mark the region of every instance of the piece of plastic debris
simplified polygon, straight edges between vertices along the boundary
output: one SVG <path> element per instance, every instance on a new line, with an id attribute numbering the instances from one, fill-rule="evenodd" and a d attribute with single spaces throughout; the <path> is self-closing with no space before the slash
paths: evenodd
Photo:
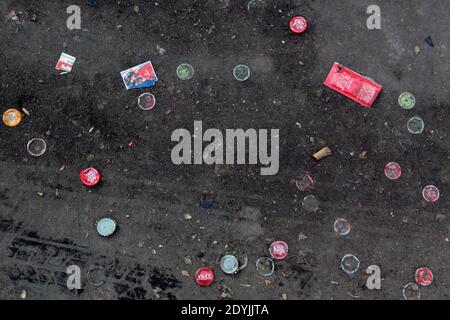
<path id="1" fill-rule="evenodd" d="M 416 46 L 415 49 L 415 54 L 418 55 L 421 53 L 421 48 L 418 46 Z"/>
<path id="2" fill-rule="evenodd" d="M 300 34 L 304 33 L 307 29 L 308 27 L 308 23 L 306 19 L 302 16 L 295 16 L 290 20 L 289 27 L 292 32 L 296 34 Z"/>
<path id="3" fill-rule="evenodd" d="M 103 237 L 108 237 L 112 235 L 115 231 L 117 227 L 117 225 L 115 220 L 111 218 L 105 217 L 97 221 L 96 225 L 97 233 Z"/>
<path id="4" fill-rule="evenodd" d="M 13 127 L 17 126 L 21 123 L 22 119 L 22 113 L 16 109 L 7 109 L 3 114 L 2 119 L 4 124 L 9 127 Z"/>
<path id="5" fill-rule="evenodd" d="M 179 79 L 183 80 L 187 80 L 191 79 L 194 75 L 195 72 L 193 66 L 189 65 L 191 64 L 183 63 L 178 66 L 176 72 Z"/>
<path id="6" fill-rule="evenodd" d="M 268 277 L 273 275 L 275 267 L 275 264 L 273 260 L 267 257 L 260 257 L 256 262 L 256 269 L 258 274 L 264 277 Z"/>
<path id="7" fill-rule="evenodd" d="M 415 273 L 415 278 L 416 282 L 422 286 L 428 286 L 432 284 L 433 280 L 433 274 L 430 268 L 424 267 L 420 267 L 422 268 L 417 269 Z"/>
<path id="8" fill-rule="evenodd" d="M 255 9 L 262 8 L 266 5 L 264 1 L 262 0 L 252 0 L 248 2 L 247 6 L 247 10 L 249 11 Z"/>
<path id="9" fill-rule="evenodd" d="M 85 186 L 89 187 L 93 187 L 97 185 L 100 181 L 101 179 L 101 175 L 99 171 L 96 169 L 91 167 L 85 169 L 80 172 L 80 180 Z"/>
<path id="10" fill-rule="evenodd" d="M 27 291 L 26 290 L 22 290 L 21 295 L 20 293 L 20 297 L 23 301 L 24 300 L 27 298 Z"/>
<path id="11" fill-rule="evenodd" d="M 282 241 L 277 241 L 273 243 L 272 243 L 269 249 L 269 252 L 271 257 L 276 260 L 281 260 L 285 259 L 288 253 L 288 246 L 286 242 Z"/>
<path id="12" fill-rule="evenodd" d="M 415 283 L 407 283 L 409 284 L 405 285 L 402 291 L 404 299 L 407 300 L 420 300 L 420 297 L 421 295 L 419 286 Z"/>
<path id="13" fill-rule="evenodd" d="M 220 261 L 220 266 L 223 272 L 227 274 L 234 274 L 238 271 L 239 265 L 239 263 L 236 257 L 232 255 L 226 255 L 222 257 Z"/>
<path id="14" fill-rule="evenodd" d="M 30 155 L 37 157 L 42 156 L 46 151 L 46 141 L 40 138 L 34 138 L 27 143 L 27 149 Z"/>
<path id="15" fill-rule="evenodd" d="M 439 199 L 440 195 L 440 191 L 439 190 L 436 186 L 430 185 L 429 185 L 422 189 L 422 195 L 425 200 L 430 203 L 434 203 L 435 202 Z"/>
<path id="16" fill-rule="evenodd" d="M 139 65 L 123 71 L 121 73 L 122 78 L 124 83 L 127 90 L 143 88 L 151 87 L 155 85 L 158 79 L 152 64 L 150 61 L 148 61 Z"/>
<path id="17" fill-rule="evenodd" d="M 359 269 L 360 263 L 359 259 L 355 256 L 351 254 L 345 254 L 341 261 L 341 269 L 346 273 L 350 275 L 356 273 Z"/>
<path id="18" fill-rule="evenodd" d="M 429 36 L 424 39 L 424 40 L 429 46 L 434 47 L 435 47 L 434 43 L 431 36 Z"/>
<path id="19" fill-rule="evenodd" d="M 300 241 L 308 239 L 308 236 L 302 233 L 300 233 L 298 237 L 299 242 Z"/>
<path id="20" fill-rule="evenodd" d="M 62 53 L 58 61 L 56 66 L 56 70 L 66 72 L 66 73 L 71 72 L 74 64 L 76 60 L 76 58 L 68 54 L 64 53 Z"/>
<path id="21" fill-rule="evenodd" d="M 182 270 L 181 273 L 182 276 L 185 277 L 189 277 L 190 276 L 188 271 L 184 270 Z"/>
<path id="22" fill-rule="evenodd" d="M 44 196 L 44 193 L 42 192 L 36 192 L 37 196 L 42 197 Z"/>
<path id="23" fill-rule="evenodd" d="M 338 218 L 334 223 L 334 231 L 340 236 L 345 236 L 349 234 L 351 229 L 350 223 L 346 220 L 342 218 Z"/>
<path id="24" fill-rule="evenodd" d="M 195 279 L 198 285 L 205 287 L 209 286 L 213 283 L 215 278 L 214 273 L 212 269 L 205 267 L 201 267 L 203 268 L 198 269 L 195 274 Z"/>
<path id="25" fill-rule="evenodd" d="M 141 109 L 145 110 L 149 110 L 153 109 L 156 103 L 156 99 L 154 95 L 150 93 L 144 93 L 138 97 L 138 104 Z"/>
<path id="26" fill-rule="evenodd" d="M 30 116 L 30 113 L 26 108 L 22 107 L 21 109 L 23 113 L 27 115 L 28 116 Z"/>
<path id="27" fill-rule="evenodd" d="M 162 46 L 157 45 L 156 48 L 157 50 L 160 55 L 164 55 L 166 51 L 167 50 L 161 47 Z"/>
<path id="28" fill-rule="evenodd" d="M 313 188 L 314 184 L 314 182 L 310 174 L 306 172 L 305 173 L 301 178 L 295 180 L 296 187 L 301 191 L 304 192 Z"/>
<path id="29" fill-rule="evenodd" d="M 399 106 L 403 108 L 404 109 L 409 110 L 415 107 L 416 101 L 415 97 L 412 93 L 408 92 L 404 92 L 399 96 L 398 101 Z"/>
<path id="30" fill-rule="evenodd" d="M 335 62 L 327 78 L 324 83 L 324 85 L 334 90 L 365 107 L 372 108 L 372 106 L 382 89 L 381 85 L 351 70 L 336 62 Z"/>
<path id="31" fill-rule="evenodd" d="M 199 202 L 200 206 L 205 209 L 209 209 L 213 207 L 215 200 L 215 198 L 213 194 L 204 192 L 204 193 L 201 194 Z"/>
<path id="32" fill-rule="evenodd" d="M 323 148 L 314 154 L 313 153 L 313 158 L 317 159 L 315 160 L 320 160 L 325 157 L 332 155 L 332 152 L 330 148 L 329 147 L 325 147 Z"/>
<path id="33" fill-rule="evenodd" d="M 248 80 L 250 76 L 250 68 L 246 65 L 242 64 L 238 64 L 240 65 L 235 66 L 233 70 L 233 74 L 236 80 L 241 81 L 241 82 L 244 81 Z"/>
<path id="34" fill-rule="evenodd" d="M 422 118 L 418 117 L 419 116 L 415 116 L 408 120 L 407 127 L 408 131 L 413 134 L 421 134 L 424 130 L 425 124 Z"/>
<path id="35" fill-rule="evenodd" d="M 183 213 L 183 218 L 186 220 L 192 220 L 192 215 L 188 213 L 184 214 Z"/>
<path id="36" fill-rule="evenodd" d="M 391 180 L 395 180 L 399 179 L 402 173 L 402 172 L 401 168 L 399 164 L 395 162 L 391 162 L 385 165 L 384 172 L 387 178 L 388 178 Z"/>
<path id="37" fill-rule="evenodd" d="M 315 196 L 313 195 L 309 195 L 305 197 L 302 202 L 302 207 L 307 211 L 313 213 L 318 211 L 319 207 L 319 202 Z"/>

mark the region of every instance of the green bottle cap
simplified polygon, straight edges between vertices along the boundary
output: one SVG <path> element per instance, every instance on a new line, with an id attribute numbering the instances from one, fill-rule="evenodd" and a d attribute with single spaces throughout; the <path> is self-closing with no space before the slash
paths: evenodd
<path id="1" fill-rule="evenodd" d="M 191 79 L 194 75 L 194 69 L 190 64 L 184 63 L 178 66 L 176 71 L 179 78 L 179 79 L 183 80 L 187 80 Z"/>
<path id="2" fill-rule="evenodd" d="M 413 94 L 412 94 L 408 92 L 404 92 L 399 96 L 398 101 L 399 105 L 404 109 L 408 109 L 407 110 L 411 109 L 415 106 L 416 100 Z"/>

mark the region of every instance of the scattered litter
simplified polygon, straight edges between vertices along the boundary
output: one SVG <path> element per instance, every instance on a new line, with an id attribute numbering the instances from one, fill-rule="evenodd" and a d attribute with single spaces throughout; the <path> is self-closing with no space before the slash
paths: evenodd
<path id="1" fill-rule="evenodd" d="M 417 269 L 415 273 L 415 279 L 418 284 L 422 286 L 428 286 L 432 284 L 433 280 L 433 274 L 430 268 L 424 267 Z"/>
<path id="2" fill-rule="evenodd" d="M 4 124 L 9 127 L 13 127 L 17 126 L 21 123 L 22 119 L 22 114 L 16 109 L 7 109 L 3 114 L 2 119 Z"/>
<path id="3" fill-rule="evenodd" d="M 27 291 L 26 290 L 22 290 L 21 295 L 20 293 L 20 297 L 23 301 L 24 300 L 27 298 Z"/>
<path id="4" fill-rule="evenodd" d="M 186 220 L 192 220 L 192 215 L 188 213 L 184 214 L 183 213 L 183 218 Z"/>
<path id="5" fill-rule="evenodd" d="M 421 48 L 418 46 L 416 46 L 415 49 L 415 54 L 418 55 L 421 53 Z"/>
<path id="6" fill-rule="evenodd" d="M 194 68 L 189 64 L 185 63 L 178 65 L 176 72 L 179 79 L 183 80 L 187 80 L 191 79 L 194 75 Z"/>
<path id="7" fill-rule="evenodd" d="M 262 0 L 252 0 L 248 2 L 247 6 L 247 10 L 249 11 L 255 8 L 260 8 L 265 6 L 265 2 Z"/>
<path id="8" fill-rule="evenodd" d="M 402 291 L 404 299 L 407 300 L 420 300 L 421 295 L 419 286 L 415 283 L 407 283 L 409 284 L 405 285 Z"/>
<path id="9" fill-rule="evenodd" d="M 313 195 L 309 195 L 305 197 L 302 202 L 302 207 L 307 211 L 311 213 L 317 212 L 319 208 L 319 202 L 315 196 Z"/>
<path id="10" fill-rule="evenodd" d="M 80 179 L 83 184 L 88 187 L 93 187 L 97 185 L 100 181 L 101 179 L 101 175 L 99 171 L 96 169 L 91 167 L 85 169 L 80 172 Z"/>
<path id="11" fill-rule="evenodd" d="M 156 99 L 154 95 L 150 93 L 144 93 L 138 97 L 138 104 L 141 109 L 145 110 L 149 110 L 153 109 L 156 103 Z"/>
<path id="12" fill-rule="evenodd" d="M 288 253 L 288 246 L 286 242 L 282 241 L 277 241 L 273 243 L 272 243 L 269 249 L 269 252 L 271 257 L 276 260 L 281 260 L 285 259 Z"/>
<path id="13" fill-rule="evenodd" d="M 356 273 L 359 269 L 360 263 L 359 259 L 355 256 L 351 254 L 347 254 L 342 258 L 341 263 L 341 269 L 346 273 L 350 275 Z"/>
<path id="14" fill-rule="evenodd" d="M 236 66 L 235 66 L 233 70 L 233 74 L 236 80 L 243 82 L 244 81 L 248 80 L 250 76 L 250 69 L 247 65 L 241 64 Z"/>
<path id="15" fill-rule="evenodd" d="M 305 172 L 303 176 L 299 179 L 296 179 L 295 182 L 296 186 L 300 191 L 304 192 L 313 188 L 314 186 L 314 181 L 309 173 Z"/>
<path id="16" fill-rule="evenodd" d="M 429 46 L 434 47 L 435 47 L 434 43 L 431 36 L 429 36 L 424 39 L 424 40 Z"/>
<path id="17" fill-rule="evenodd" d="M 234 274 L 238 271 L 239 263 L 236 257 L 232 255 L 226 255 L 222 257 L 220 261 L 220 266 L 222 270 L 225 274 Z"/>
<path id="18" fill-rule="evenodd" d="M 334 231 L 340 236 L 345 236 L 349 234 L 351 229 L 350 223 L 346 220 L 342 218 L 338 219 L 337 219 L 334 224 Z"/>
<path id="19" fill-rule="evenodd" d="M 415 116 L 408 120 L 407 127 L 408 131 L 412 134 L 421 134 L 424 130 L 425 124 L 422 118 L 418 117 L 419 116 Z"/>
<path id="20" fill-rule="evenodd" d="M 185 264 L 188 265 L 192 265 L 192 261 L 190 257 L 188 256 L 187 255 L 184 259 Z"/>
<path id="21" fill-rule="evenodd" d="M 300 233 L 298 237 L 298 240 L 301 241 L 308 239 L 308 238 L 305 234 L 301 233 Z"/>
<path id="22" fill-rule="evenodd" d="M 266 277 L 270 277 L 273 273 L 275 269 L 275 264 L 272 259 L 271 259 L 267 257 L 263 257 L 256 260 L 256 272 L 261 276 Z"/>
<path id="23" fill-rule="evenodd" d="M 334 90 L 365 107 L 372 108 L 372 106 L 382 89 L 382 86 L 371 80 L 351 70 L 336 62 L 335 62 L 324 84 L 328 87 Z"/>
<path id="24" fill-rule="evenodd" d="M 76 60 L 76 58 L 72 56 L 65 53 L 62 53 L 58 61 L 56 66 L 56 70 L 61 71 L 65 73 L 67 73 L 71 72 L 74 64 Z"/>
<path id="25" fill-rule="evenodd" d="M 285 293 L 282 294 L 282 299 L 285 300 L 289 299 L 288 298 L 287 294 Z"/>
<path id="26" fill-rule="evenodd" d="M 217 286 L 216 290 L 219 291 L 220 295 L 220 299 L 231 299 L 233 298 L 233 294 L 232 290 L 228 287 L 224 285 L 221 285 Z"/>
<path id="27" fill-rule="evenodd" d="M 416 101 L 415 97 L 412 93 L 408 92 L 405 92 L 401 94 L 398 99 L 399 106 L 400 106 L 404 109 L 409 110 L 415 107 Z"/>
<path id="28" fill-rule="evenodd" d="M 27 143 L 27 149 L 30 155 L 37 157 L 42 156 L 46 151 L 46 141 L 40 138 L 34 138 Z"/>
<path id="29" fill-rule="evenodd" d="M 60 172 L 64 171 L 66 167 L 65 165 L 62 165 L 59 169 Z"/>
<path id="30" fill-rule="evenodd" d="M 385 165 L 384 172 L 387 178 L 388 178 L 391 180 L 395 180 L 399 179 L 402 173 L 402 172 L 401 168 L 399 164 L 395 162 L 391 162 Z"/>
<path id="31" fill-rule="evenodd" d="M 361 297 L 358 295 L 353 295 L 351 292 L 347 291 L 347 294 L 351 297 L 355 299 L 359 299 Z"/>
<path id="32" fill-rule="evenodd" d="M 37 196 L 42 197 L 44 196 L 44 193 L 42 192 L 37 192 L 37 194 L 36 192 Z"/>
<path id="33" fill-rule="evenodd" d="M 440 191 L 439 190 L 436 186 L 430 185 L 428 186 L 426 186 L 422 191 L 422 195 L 425 200 L 430 203 L 434 203 L 435 202 L 439 199 L 440 195 Z"/>
<path id="34" fill-rule="evenodd" d="M 28 116 L 30 116 L 30 113 L 26 108 L 22 107 L 21 109 L 23 113 L 27 115 Z"/>
<path id="35" fill-rule="evenodd" d="M 161 47 L 162 46 L 157 45 L 156 48 L 157 50 L 160 55 L 164 55 L 166 51 L 167 50 Z"/>
<path id="36" fill-rule="evenodd" d="M 215 278 L 214 273 L 211 268 L 203 267 L 199 269 L 198 269 L 195 274 L 195 279 L 198 285 L 202 286 L 203 287 L 209 286 L 213 283 Z"/>
<path id="37" fill-rule="evenodd" d="M 317 160 L 321 160 L 321 159 L 329 156 L 332 155 L 332 152 L 330 148 L 328 147 L 324 147 L 324 148 L 314 154 L 313 153 L 313 158 L 315 158 Z"/>
<path id="38" fill-rule="evenodd" d="M 300 16 L 294 16 L 290 21 L 289 26 L 291 31 L 296 34 L 300 34 L 304 33 L 307 29 L 308 27 L 308 23 L 306 19 L 304 17 Z"/>
<path id="39" fill-rule="evenodd" d="M 205 209 L 209 209 L 213 207 L 215 200 L 215 198 L 213 194 L 204 192 L 204 193 L 201 194 L 199 204 L 200 202 L 200 206 Z"/>
<path id="40" fill-rule="evenodd" d="M 152 64 L 150 61 L 148 61 L 139 65 L 123 71 L 121 73 L 122 78 L 125 86 L 127 90 L 143 88 L 151 87 L 155 85 L 158 79 Z"/>
<path id="41" fill-rule="evenodd" d="M 108 237 L 110 236 L 116 231 L 117 225 L 115 220 L 111 218 L 105 217 L 97 221 L 96 226 L 97 231 L 100 236 L 104 237 Z"/>
<path id="42" fill-rule="evenodd" d="M 190 276 L 188 271 L 184 270 L 182 270 L 181 273 L 182 276 L 185 277 L 189 277 Z"/>

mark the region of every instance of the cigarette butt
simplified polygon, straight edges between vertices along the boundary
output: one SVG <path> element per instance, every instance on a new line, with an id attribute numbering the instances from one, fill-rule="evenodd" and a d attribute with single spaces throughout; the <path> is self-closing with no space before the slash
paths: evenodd
<path id="1" fill-rule="evenodd" d="M 323 158 L 331 155 L 332 153 L 332 152 L 329 147 L 325 147 L 313 155 L 313 157 L 317 160 L 319 160 Z"/>

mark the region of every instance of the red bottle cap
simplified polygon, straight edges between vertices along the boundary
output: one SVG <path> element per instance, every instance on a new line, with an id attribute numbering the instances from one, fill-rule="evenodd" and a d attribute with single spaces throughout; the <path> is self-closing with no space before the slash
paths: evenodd
<path id="1" fill-rule="evenodd" d="M 269 252 L 272 258 L 276 259 L 277 260 L 282 260 L 285 258 L 286 258 L 288 251 L 288 245 L 283 241 L 275 241 L 270 247 Z"/>
<path id="2" fill-rule="evenodd" d="M 432 271 L 429 268 L 425 267 L 424 267 L 417 269 L 415 274 L 416 282 L 419 284 L 423 286 L 430 286 L 433 281 L 433 275 Z"/>
<path id="3" fill-rule="evenodd" d="M 402 173 L 402 172 L 401 168 L 399 164 L 394 162 L 391 162 L 387 164 L 384 169 L 385 174 L 388 178 L 392 180 L 396 180 L 399 179 Z"/>
<path id="4" fill-rule="evenodd" d="M 438 188 L 432 185 L 429 185 L 424 188 L 422 192 L 423 197 L 427 202 L 432 203 L 436 202 L 439 198 L 440 197 L 440 193 Z"/>
<path id="5" fill-rule="evenodd" d="M 290 20 L 290 24 L 289 25 L 290 29 L 293 33 L 298 34 L 304 33 L 307 29 L 308 27 L 308 23 L 306 19 L 304 17 L 300 16 L 295 16 Z"/>
<path id="6" fill-rule="evenodd" d="M 80 179 L 83 184 L 88 187 L 92 187 L 98 184 L 101 178 L 101 176 L 98 170 L 94 168 L 89 168 L 82 170 L 80 173 Z"/>
<path id="7" fill-rule="evenodd" d="M 197 283 L 198 284 L 203 287 L 210 286 L 214 281 L 215 277 L 213 272 L 212 269 L 204 267 L 203 267 L 199 269 L 198 269 L 195 275 L 195 279 Z"/>

